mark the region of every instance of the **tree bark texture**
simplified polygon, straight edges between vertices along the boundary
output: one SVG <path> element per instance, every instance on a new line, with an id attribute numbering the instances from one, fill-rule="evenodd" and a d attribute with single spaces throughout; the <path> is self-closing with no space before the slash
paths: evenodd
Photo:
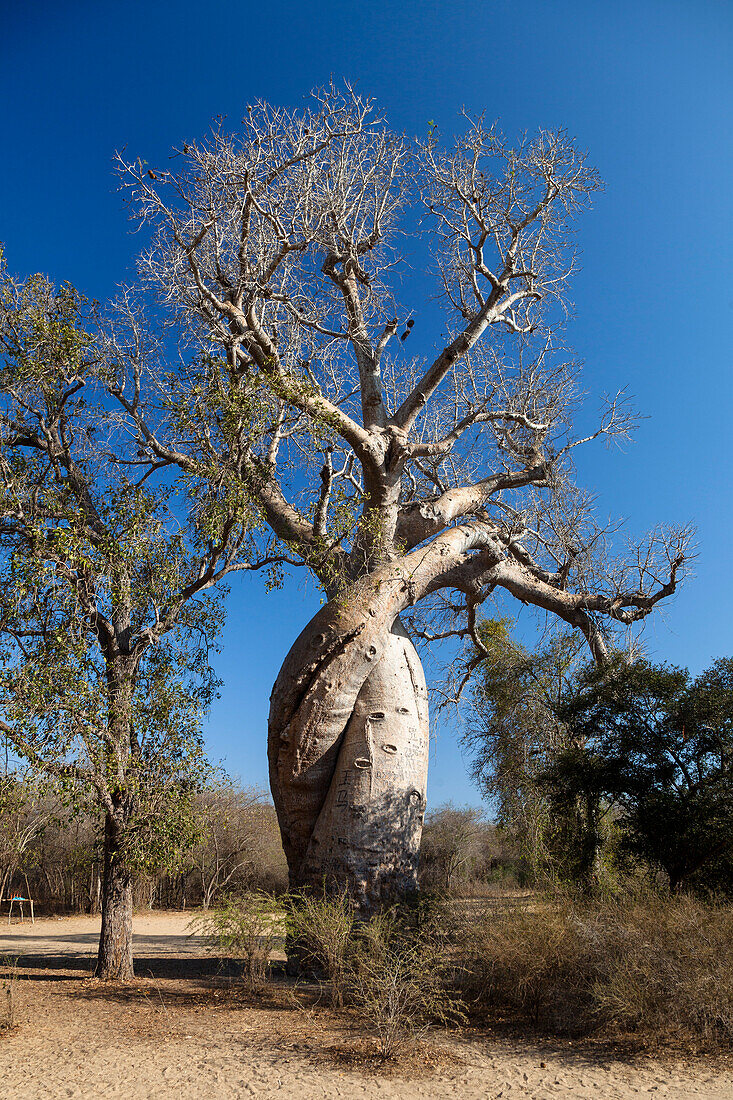
<path id="1" fill-rule="evenodd" d="M 296 641 L 285 661 L 271 697 L 269 744 L 271 783 L 289 866 L 291 889 L 346 890 L 363 914 L 416 888 L 418 858 L 425 804 L 429 740 L 427 689 L 419 658 L 398 617 L 389 622 L 377 612 L 349 625 L 342 620 L 359 620 L 360 606 L 338 615 L 347 628 L 329 643 L 327 608 L 317 615 Z"/>
<path id="2" fill-rule="evenodd" d="M 125 862 L 123 839 L 124 826 L 112 814 L 107 813 L 105 824 L 104 853 L 104 866 L 102 888 L 102 923 L 95 976 L 109 980 L 130 980 L 134 977 L 132 939 L 132 875 Z"/>
<path id="3" fill-rule="evenodd" d="M 429 740 L 427 692 L 420 660 L 399 619 L 400 613 L 436 587 L 436 577 L 446 577 L 474 546 L 474 530 L 456 526 L 432 543 L 361 578 L 321 608 L 292 645 L 271 694 L 268 745 L 271 787 L 293 888 L 318 887 L 346 889 L 363 913 L 417 886 L 417 864 L 424 811 Z"/>

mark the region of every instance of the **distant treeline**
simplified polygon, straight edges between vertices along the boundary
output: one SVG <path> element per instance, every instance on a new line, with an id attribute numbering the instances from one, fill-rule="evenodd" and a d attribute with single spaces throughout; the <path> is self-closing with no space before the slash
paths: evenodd
<path id="1" fill-rule="evenodd" d="M 287 890 L 287 870 L 274 808 L 265 792 L 227 779 L 195 793 L 193 811 L 199 825 L 199 836 L 193 847 L 182 851 L 176 870 L 140 871 L 135 880 L 134 901 L 137 908 L 206 908 L 228 895 L 254 889 L 277 893 Z M 37 913 L 94 913 L 100 911 L 102 884 L 102 821 L 92 813 L 69 810 L 58 796 L 39 786 L 35 781 L 11 772 L 0 780 L 0 900 L 7 900 L 13 892 L 33 897 Z M 475 808 L 461 808 L 448 804 L 427 813 L 421 857 L 421 884 L 427 891 L 465 895 L 483 893 L 496 882 L 524 884 L 523 871 L 513 842 Z"/>
<path id="2" fill-rule="evenodd" d="M 263 791 L 227 780 L 195 793 L 193 811 L 199 823 L 198 837 L 192 847 L 182 850 L 175 870 L 141 871 L 135 878 L 134 900 L 137 907 L 176 908 L 207 906 L 224 893 L 256 888 L 279 892 L 287 887 L 287 870 L 274 810 Z M 0 780 L 2 803 L 0 815 L 0 895 L 4 901 L 12 891 L 33 897 L 37 910 L 46 913 L 93 913 L 99 911 L 102 891 L 102 821 L 92 813 L 68 810 L 59 797 L 12 773 Z"/>

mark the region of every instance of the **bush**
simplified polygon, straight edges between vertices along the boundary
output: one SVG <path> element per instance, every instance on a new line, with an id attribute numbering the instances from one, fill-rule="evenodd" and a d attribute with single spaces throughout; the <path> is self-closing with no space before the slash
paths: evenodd
<path id="1" fill-rule="evenodd" d="M 267 975 L 270 954 L 282 937 L 283 905 L 278 899 L 263 892 L 253 891 L 238 897 L 228 896 L 211 909 L 195 918 L 191 923 L 192 933 L 206 936 L 208 949 L 222 959 L 237 959 L 243 961 L 242 977 L 249 989 L 254 990 L 260 987 Z"/>
<path id="2" fill-rule="evenodd" d="M 345 981 L 354 920 L 353 907 L 345 891 L 332 896 L 307 893 L 292 896 L 289 900 L 287 921 L 288 933 L 288 954 L 298 970 L 329 983 L 331 1007 L 341 1007 L 344 1002 Z"/>
<path id="3" fill-rule="evenodd" d="M 729 1044 L 733 1039 L 733 907 L 706 903 L 687 897 L 646 896 L 584 903 L 570 900 L 540 901 L 531 907 L 484 910 L 480 915 L 475 912 L 456 929 L 455 949 L 463 964 L 461 985 L 476 1007 L 502 1006 L 543 1028 L 562 1033 L 587 1034 L 600 1029 L 610 1033 L 634 1031 L 668 1039 L 694 1036 Z"/>
<path id="4" fill-rule="evenodd" d="M 416 922 L 403 912 L 392 910 L 375 916 L 358 930 L 354 937 L 346 978 L 347 997 L 376 1036 L 379 1056 L 385 1061 L 393 1059 L 406 1043 L 416 1041 L 432 1023 L 454 1023 L 464 1016 L 460 1001 L 448 988 L 448 959 L 443 938 L 432 920 Z"/>
<path id="5" fill-rule="evenodd" d="M 516 882 L 517 847 L 511 836 L 486 819 L 483 812 L 473 807 L 457 807 L 448 802 L 426 813 L 420 852 L 419 878 L 421 891 L 453 897 L 474 897 L 486 893 L 496 882 Z"/>
<path id="6" fill-rule="evenodd" d="M 329 896 L 306 893 L 291 899 L 288 920 L 289 954 L 301 971 L 329 984 L 331 1006 L 338 1009 L 348 1003 L 375 1033 L 379 1058 L 391 1060 L 406 1042 L 415 1040 L 433 1022 L 447 1023 L 462 1017 L 459 999 L 447 980 L 450 961 L 444 935 L 440 932 L 435 909 L 423 902 L 417 905 L 406 905 L 376 914 L 368 921 L 358 921 L 347 893 Z"/>

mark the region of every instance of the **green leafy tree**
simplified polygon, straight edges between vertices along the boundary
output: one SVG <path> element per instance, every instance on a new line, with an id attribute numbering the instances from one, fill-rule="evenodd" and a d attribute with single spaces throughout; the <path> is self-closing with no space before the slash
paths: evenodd
<path id="1" fill-rule="evenodd" d="M 472 774 L 484 796 L 492 803 L 498 824 L 517 841 L 521 861 L 532 878 L 550 874 L 573 878 L 582 872 L 575 866 L 582 829 L 578 822 L 579 806 L 552 807 L 548 793 L 538 781 L 544 770 L 570 744 L 568 731 L 557 715 L 558 706 L 580 654 L 580 641 L 574 634 L 561 634 L 535 651 L 526 650 L 511 637 L 509 620 L 481 620 L 476 631 L 481 644 L 480 663 L 473 677 L 472 711 L 464 734 L 464 744 L 470 757 Z"/>
<path id="2" fill-rule="evenodd" d="M 132 977 L 131 882 L 135 869 L 174 860 L 186 830 L 179 823 L 203 768 L 200 723 L 217 686 L 208 658 L 222 620 L 221 580 L 232 570 L 245 567 L 249 534 L 245 510 L 228 500 L 225 487 L 195 491 L 184 479 L 159 481 L 147 465 L 141 471 L 134 445 L 112 416 L 104 384 L 117 370 L 87 302 L 69 285 L 56 288 L 40 274 L 20 283 L 1 269 L 0 274 L 0 695 L 2 729 L 15 753 L 60 784 L 72 800 L 91 800 L 104 817 L 104 863 L 101 930 L 97 974 L 122 979 Z"/>
<path id="3" fill-rule="evenodd" d="M 618 657 L 605 667 L 588 666 L 570 685 L 558 709 L 558 717 L 570 730 L 575 744 L 563 751 L 545 772 L 545 788 L 554 790 L 556 801 L 569 800 L 582 791 L 592 798 L 612 800 L 622 812 L 619 820 L 625 849 L 667 872 L 672 891 L 685 887 L 732 890 L 733 878 L 733 659 L 721 659 L 693 681 L 684 669 L 655 665 L 643 659 L 629 662 Z"/>

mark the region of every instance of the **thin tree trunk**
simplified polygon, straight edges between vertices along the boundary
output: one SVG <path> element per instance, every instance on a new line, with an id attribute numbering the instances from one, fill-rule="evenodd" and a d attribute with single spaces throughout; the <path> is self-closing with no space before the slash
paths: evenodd
<path id="1" fill-rule="evenodd" d="M 108 806 L 105 819 L 101 909 L 102 923 L 95 976 L 105 979 L 126 981 L 134 978 L 132 940 L 132 914 L 133 906 L 132 875 L 127 852 L 127 828 L 132 812 L 131 796 L 125 789 L 125 770 L 130 760 L 131 730 L 131 707 L 135 676 L 135 664 L 130 656 L 118 656 L 107 661 L 106 669 L 108 693 L 108 723 L 111 746 L 116 746 L 116 752 L 110 751 L 110 765 L 116 769 L 116 787 L 110 789 L 111 802 Z M 126 632 L 125 615 L 120 610 L 117 625 L 122 633 Z M 126 578 L 121 577 L 121 591 L 125 592 Z"/>
<path id="2" fill-rule="evenodd" d="M 124 847 L 124 825 L 108 813 L 105 820 L 104 861 L 102 889 L 102 923 L 95 976 L 109 980 L 130 980 L 134 977 L 132 943 L 132 876 L 125 862 Z"/>

